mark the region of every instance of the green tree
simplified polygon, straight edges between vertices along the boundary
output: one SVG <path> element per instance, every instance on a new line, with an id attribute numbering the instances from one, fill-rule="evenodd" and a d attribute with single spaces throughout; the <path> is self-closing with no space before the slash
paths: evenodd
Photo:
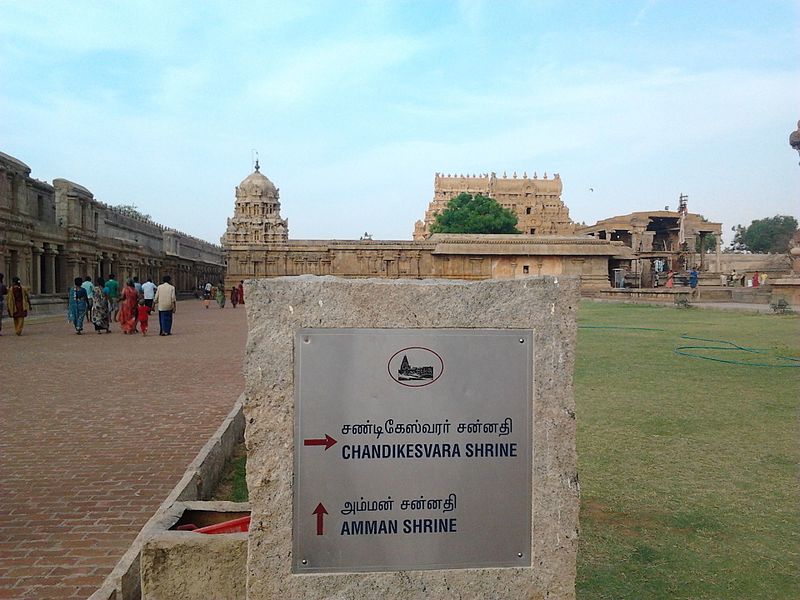
<path id="1" fill-rule="evenodd" d="M 116 210 L 124 215 L 145 220 L 151 220 L 151 216 L 148 214 L 141 213 L 136 205 L 132 204 L 128 205 L 122 205 L 113 206 Z"/>
<path id="2" fill-rule="evenodd" d="M 708 234 L 703 238 L 704 242 L 702 245 L 704 246 L 704 251 L 707 252 L 714 251 L 716 247 L 716 236 L 712 234 Z M 695 251 L 699 253 L 701 250 L 701 239 L 698 234 L 695 239 Z"/>
<path id="3" fill-rule="evenodd" d="M 734 247 L 744 247 L 753 252 L 760 252 L 783 253 L 788 251 L 790 241 L 798 228 L 798 220 L 791 216 L 777 215 L 775 217 L 753 220 L 750 225 L 746 227 L 738 225 L 733 229 L 735 233 L 733 243 Z"/>
<path id="4" fill-rule="evenodd" d="M 436 233 L 505 234 L 516 234 L 521 233 L 516 229 L 517 217 L 513 212 L 503 207 L 493 199 L 479 194 L 473 195 L 466 193 L 462 193 L 450 200 L 443 213 L 435 215 L 435 221 L 430 228 L 431 233 Z"/>

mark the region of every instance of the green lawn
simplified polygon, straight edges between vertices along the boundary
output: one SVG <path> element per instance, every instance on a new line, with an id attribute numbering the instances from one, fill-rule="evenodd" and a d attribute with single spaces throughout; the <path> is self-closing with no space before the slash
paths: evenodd
<path id="1" fill-rule="evenodd" d="M 800 368 L 774 368 L 728 364 L 675 354 L 677 346 L 725 346 L 719 343 L 681 340 L 681 335 L 728 341 L 766 351 L 759 355 L 731 349 L 700 351 L 709 357 L 780 365 L 777 355 L 800 357 L 800 317 L 653 306 L 585 302 L 581 303 L 575 383 L 578 423 L 578 456 L 582 495 L 580 524 L 582 537 L 578 559 L 578 597 L 582 599 L 733 598 L 800 599 L 800 510 L 798 414 L 800 407 Z"/>

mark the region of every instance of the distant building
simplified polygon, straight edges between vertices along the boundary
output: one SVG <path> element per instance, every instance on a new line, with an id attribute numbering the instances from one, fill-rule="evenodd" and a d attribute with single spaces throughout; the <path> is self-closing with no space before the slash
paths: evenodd
<path id="1" fill-rule="evenodd" d="M 439 234 L 413 240 L 374 240 L 368 235 L 359 240 L 289 240 L 287 221 L 280 216 L 279 189 L 257 168 L 236 187 L 234 209 L 222 239 L 227 265 L 226 285 L 230 285 L 244 279 L 309 274 L 359 278 L 372 277 L 397 278 L 499 279 L 525 277 L 531 275 L 572 275 L 580 277 L 584 290 L 609 287 L 609 259 L 630 257 L 630 252 L 623 243 L 570 234 L 550 235 L 489 235 Z M 545 216 L 537 216 L 546 232 L 556 230 L 573 232 L 574 227 L 559 197 L 561 186 L 560 179 L 547 180 L 527 179 L 523 177 L 501 189 L 518 189 L 520 199 L 529 193 L 527 205 L 532 207 L 544 204 Z M 530 191 L 526 193 L 526 181 L 531 182 Z M 486 182 L 497 181 L 492 175 Z M 354 227 L 361 229 L 361 224 L 354 222 Z M 443 186 L 446 178 L 439 178 Z"/>
<path id="2" fill-rule="evenodd" d="M 8 283 L 12 276 L 19 276 L 41 303 L 49 297 L 60 302 L 77 276 L 106 277 L 113 272 L 120 281 L 137 275 L 142 281 L 151 276 L 156 282 L 163 274 L 170 274 L 179 292 L 194 291 L 201 282 L 221 280 L 225 269 L 221 247 L 158 224 L 138 213 L 99 202 L 87 188 L 65 179 L 55 179 L 51 184 L 32 178 L 30 167 L 13 157 L 0 153 L 0 265 Z"/>
<path id="3" fill-rule="evenodd" d="M 659 260 L 665 270 L 687 270 L 694 267 L 701 271 L 720 272 L 721 224 L 707 221 L 700 215 L 687 212 L 684 201 L 678 211 L 661 210 L 636 212 L 604 219 L 592 225 L 579 227 L 576 233 L 590 235 L 598 239 L 619 242 L 631 249 L 632 255 L 628 260 L 612 261 L 611 268 L 624 265 L 633 277 L 642 279 L 634 282 L 635 287 L 651 287 Z M 705 250 L 706 238 L 710 235 L 715 236 L 714 260 L 709 260 Z"/>
<path id="4" fill-rule="evenodd" d="M 495 173 L 480 175 L 447 175 L 436 173 L 434 181 L 434 196 L 425 213 L 424 220 L 416 222 L 413 236 L 415 240 L 422 240 L 430 236 L 430 227 L 435 221 L 436 214 L 443 212 L 450 200 L 461 193 L 478 194 L 495 199 L 501 206 L 512 211 L 518 218 L 517 228 L 521 233 L 531 235 L 570 235 L 575 233 L 575 225 L 569 217 L 569 211 L 561 199 L 562 185 L 560 177 L 557 173 L 549 180 L 545 172 L 541 180 L 536 173 L 530 179 L 526 172 L 519 178 L 515 172 L 510 178 L 505 173 L 499 178 Z"/>

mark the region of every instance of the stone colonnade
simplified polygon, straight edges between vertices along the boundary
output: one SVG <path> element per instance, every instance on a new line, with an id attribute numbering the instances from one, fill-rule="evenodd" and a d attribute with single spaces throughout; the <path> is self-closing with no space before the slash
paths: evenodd
<path id="1" fill-rule="evenodd" d="M 57 295 L 64 296 L 76 277 L 90 276 L 94 281 L 99 277 L 106 279 L 112 272 L 120 282 L 137 276 L 142 283 L 149 277 L 157 284 L 164 275 L 169 274 L 178 291 L 186 293 L 192 292 L 207 281 L 216 282 L 223 278 L 224 266 L 194 262 L 184 259 L 128 256 L 124 253 L 110 251 L 88 254 L 71 253 L 65 250 L 63 245 L 49 242 L 32 242 L 23 246 L 8 246 L 3 252 L 2 270 L 8 283 L 12 277 L 19 277 L 35 296 Z"/>

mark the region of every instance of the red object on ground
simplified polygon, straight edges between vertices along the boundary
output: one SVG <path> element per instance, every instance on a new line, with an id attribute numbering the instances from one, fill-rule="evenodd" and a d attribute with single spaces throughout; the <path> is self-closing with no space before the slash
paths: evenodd
<path id="1" fill-rule="evenodd" d="M 234 533 L 239 532 L 248 532 L 251 518 L 252 517 L 248 516 L 200 528 L 194 530 L 193 532 L 209 534 Z"/>

